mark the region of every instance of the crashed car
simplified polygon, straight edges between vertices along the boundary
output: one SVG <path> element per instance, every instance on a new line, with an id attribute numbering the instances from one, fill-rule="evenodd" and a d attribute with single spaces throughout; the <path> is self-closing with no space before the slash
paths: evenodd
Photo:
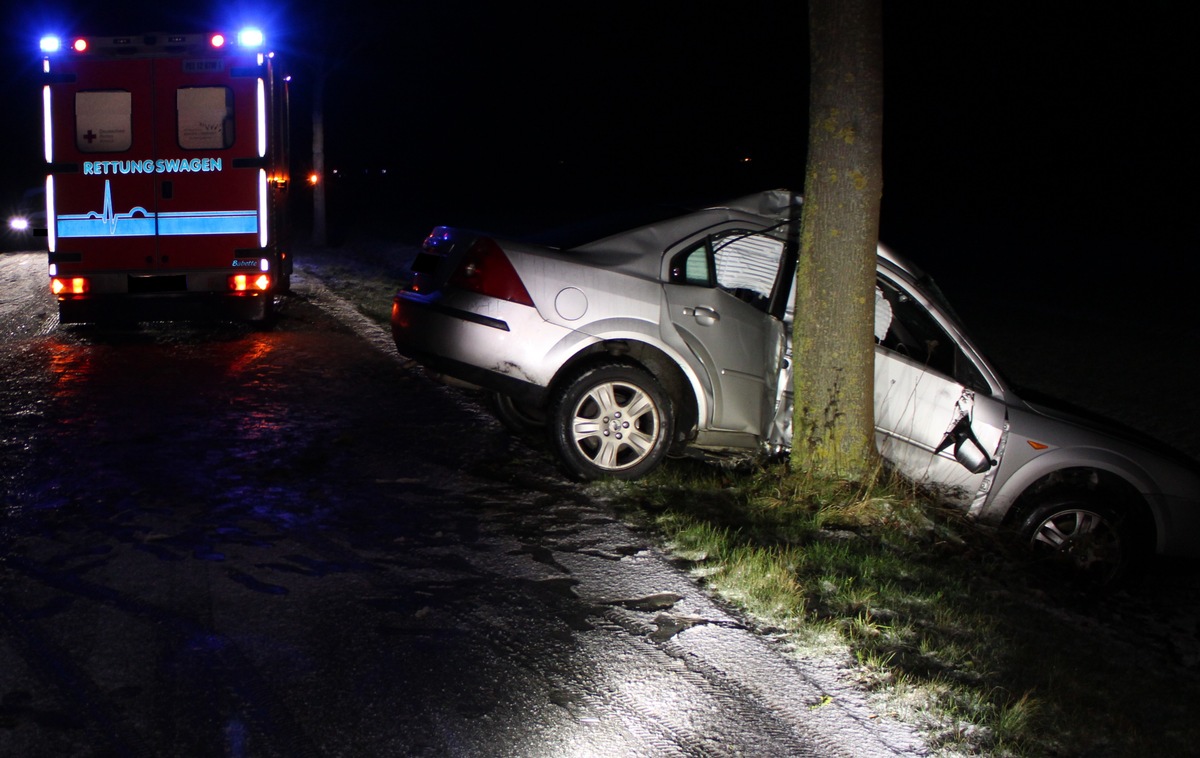
<path id="1" fill-rule="evenodd" d="M 659 465 L 668 454 L 725 454 L 785 450 L 792 440 L 791 321 L 799 200 L 793 193 L 777 189 L 585 241 L 550 246 L 502 239 L 443 226 L 430 233 L 413 264 L 413 279 L 394 297 L 391 324 L 397 350 L 443 376 L 495 392 L 497 411 L 510 426 L 545 424 L 553 450 L 569 473 L 580 479 L 640 477 Z M 976 348 L 931 279 L 881 245 L 878 255 L 875 319 L 875 425 L 878 450 L 901 474 L 965 508 L 984 522 L 1016 526 L 1035 549 L 1089 572 L 1111 576 L 1140 554 L 1196 555 L 1200 544 L 1200 478 L 1192 461 L 1152 443 L 1020 398 Z"/>

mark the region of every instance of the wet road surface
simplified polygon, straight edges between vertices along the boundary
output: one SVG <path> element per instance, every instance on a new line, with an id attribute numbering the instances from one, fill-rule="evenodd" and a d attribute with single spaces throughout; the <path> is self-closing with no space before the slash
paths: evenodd
<path id="1" fill-rule="evenodd" d="M 0 696 L 0 755 L 79 756 L 646 755 L 885 755 L 922 753 L 919 740 L 836 682 L 835 663 L 801 666 L 709 600 L 641 536 L 621 524 L 606 505 L 571 483 L 460 396 L 428 382 L 396 355 L 385 334 L 303 275 L 273 330 L 234 325 L 146 325 L 121 331 L 58 326 L 44 286 L 44 254 L 0 254 Z"/>

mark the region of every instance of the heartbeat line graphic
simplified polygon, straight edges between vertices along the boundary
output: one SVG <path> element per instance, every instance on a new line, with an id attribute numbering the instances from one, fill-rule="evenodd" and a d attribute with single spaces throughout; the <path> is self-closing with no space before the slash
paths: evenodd
<path id="1" fill-rule="evenodd" d="M 89 218 L 100 218 L 108 224 L 110 235 L 116 235 L 118 219 L 130 219 L 139 213 L 146 218 L 153 218 L 153 214 L 148 213 L 145 209 L 139 206 L 131 208 L 127 213 L 119 214 L 114 214 L 112 209 L 111 184 L 109 180 L 105 180 L 103 211 L 98 217 L 94 212 L 87 214 Z"/>
<path id="2" fill-rule="evenodd" d="M 256 210 L 226 210 L 169 212 L 153 213 L 137 205 L 124 212 L 114 213 L 111 182 L 105 179 L 102 210 L 76 214 L 58 214 L 56 221 L 59 238 L 201 235 L 216 234 L 256 234 L 258 230 L 258 215 Z"/>

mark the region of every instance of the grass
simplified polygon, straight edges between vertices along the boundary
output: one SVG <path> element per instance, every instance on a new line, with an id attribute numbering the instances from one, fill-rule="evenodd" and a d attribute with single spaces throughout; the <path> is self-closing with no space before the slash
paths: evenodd
<path id="1" fill-rule="evenodd" d="M 932 748 L 942 753 L 1029 756 L 1179 755 L 1195 749 L 1200 732 L 1185 704 L 1200 702 L 1198 682 L 1138 653 L 1136 642 L 1111 638 L 1087 615 L 1093 598 L 1039 576 L 1004 538 L 963 518 L 958 511 L 938 507 L 899 481 L 865 491 L 841 482 L 795 481 L 781 465 L 741 475 L 694 462 L 676 461 L 641 482 L 593 485 L 632 521 L 652 529 L 710 591 L 737 606 L 760 626 L 788 635 L 800 655 L 843 652 L 853 661 L 858 684 L 878 694 L 883 708 L 923 729 Z"/>

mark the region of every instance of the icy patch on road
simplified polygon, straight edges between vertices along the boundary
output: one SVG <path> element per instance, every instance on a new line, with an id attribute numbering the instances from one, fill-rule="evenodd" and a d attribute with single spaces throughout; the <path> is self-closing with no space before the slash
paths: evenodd
<path id="1" fill-rule="evenodd" d="M 650 548 L 615 562 L 580 552 L 557 553 L 557 558 L 578 582 L 574 588 L 581 601 L 610 607 L 605 618 L 668 653 L 718 689 L 740 692 L 757 702 L 817 747 L 820 755 L 870 756 L 925 755 L 929 750 L 915 730 L 874 709 L 869 698 L 845 678 L 851 664 L 844 654 L 794 660 L 780 642 L 755 633 L 720 607 L 684 574 L 670 565 L 668 557 L 656 549 Z M 670 597 L 669 615 L 662 604 Z"/>

